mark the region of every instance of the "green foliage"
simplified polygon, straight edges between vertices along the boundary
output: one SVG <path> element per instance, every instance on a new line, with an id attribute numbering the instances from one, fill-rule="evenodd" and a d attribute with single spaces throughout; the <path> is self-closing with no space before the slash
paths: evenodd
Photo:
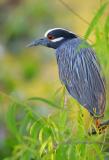
<path id="1" fill-rule="evenodd" d="M 108 154 L 109 142 L 108 135 L 97 135 L 89 136 L 88 132 L 85 128 L 83 119 L 81 105 L 79 108 L 74 102 L 65 104 L 65 88 L 60 99 L 50 100 L 44 98 L 38 97 L 33 97 L 24 102 L 16 102 L 14 96 L 12 100 L 8 96 L 10 105 L 8 106 L 7 99 L 5 102 L 8 107 L 8 109 L 6 116 L 6 120 L 5 124 L 7 129 L 7 136 L 4 143 L 4 148 L 2 144 L 2 149 L 1 156 L 5 150 L 8 151 L 4 160 L 64 160 L 102 160 L 109 159 L 109 152 Z M 105 10 L 107 6 L 107 3 L 104 3 L 97 12 L 90 25 L 85 35 L 86 40 L 92 32 L 95 31 L 95 37 L 96 41 L 93 45 L 97 53 L 99 59 L 101 63 L 104 70 L 104 74 L 108 75 L 109 62 L 108 58 L 109 48 L 109 15 L 104 21 L 102 28 L 100 24 L 100 19 L 103 15 Z M 21 30 L 23 21 L 23 18 L 21 12 L 19 15 L 19 20 L 13 24 L 13 20 L 14 19 L 10 17 L 5 27 L 7 28 L 7 36 L 11 37 L 15 36 L 16 38 L 20 33 L 23 37 L 24 31 L 30 30 L 29 25 L 25 30 L 25 24 L 23 30 Z M 40 11 L 39 2 L 36 3 L 39 3 L 32 8 L 32 4 L 26 8 L 26 12 L 31 12 L 27 14 L 31 14 L 35 20 L 37 11 L 38 11 L 38 18 L 42 16 L 42 12 L 48 16 L 51 10 L 45 10 L 44 6 L 47 4 L 43 4 Z M 31 63 L 27 63 L 23 69 L 24 79 L 30 80 L 37 74 L 35 69 L 35 65 Z M 49 112 L 47 116 L 41 114 L 39 110 L 42 106 L 43 103 L 43 109 L 49 108 L 54 110 Z M 78 112 L 72 121 L 69 115 L 73 110 L 69 110 L 70 106 L 74 109 L 78 108 Z M 8 77 L 6 77 L 7 82 L 3 80 L 3 82 L 12 87 L 10 89 L 14 88 L 14 83 L 12 86 L 10 80 L 8 83 Z M 1 105 L 2 103 L 2 95 L 0 98 Z M 108 109 L 105 115 L 108 117 Z M 109 103 L 107 99 L 107 107 Z M 108 76 L 105 77 L 107 78 L 109 82 Z M 9 31 L 9 27 L 12 29 Z M 11 18 L 11 24 L 10 22 L 10 18 Z M 1 150 L 1 143 L 0 148 Z"/>
<path id="2" fill-rule="evenodd" d="M 49 106 L 54 107 L 58 109 L 60 108 L 60 107 L 49 100 L 39 97 L 33 97 L 31 98 L 28 99 L 31 100 L 35 101 L 33 100 L 37 101 L 41 101 L 48 104 Z"/>
<path id="3" fill-rule="evenodd" d="M 9 106 L 9 109 L 7 113 L 7 125 L 10 130 L 13 134 L 13 135 L 17 135 L 18 134 L 17 129 L 15 117 L 15 109 L 16 105 L 14 104 L 13 104 Z"/>
<path id="4" fill-rule="evenodd" d="M 9 106 L 9 109 L 7 115 L 7 124 L 10 131 L 13 136 L 13 138 L 16 142 L 16 143 L 13 147 L 13 151 L 10 157 L 5 158 L 4 160 L 28 160 L 32 159 L 37 160 L 62 160 L 60 159 L 70 160 L 74 159 L 75 160 L 96 160 L 94 159 L 104 160 L 105 154 L 104 150 L 103 152 L 101 147 L 105 145 L 102 141 L 102 136 L 96 135 L 96 137 L 90 136 L 85 131 L 81 114 L 81 108 L 79 113 L 78 114 L 77 127 L 74 128 L 74 124 L 73 124 L 71 119 L 69 119 L 69 110 L 66 108 L 61 107 L 55 114 L 52 114 L 46 117 L 43 116 L 36 112 L 35 111 L 33 107 L 26 102 L 25 103 L 19 104 L 15 103 Z M 52 104 L 48 102 L 50 101 L 45 101 L 48 105 Z M 37 96 L 34 100 L 38 100 Z"/>
<path id="5" fill-rule="evenodd" d="M 84 37 L 86 38 L 84 39 L 87 39 L 91 33 L 92 32 L 99 21 L 99 20 L 103 14 L 106 9 L 106 8 L 108 4 L 109 3 L 104 3 L 97 12 L 95 16 L 91 22 L 90 25 L 87 30 Z"/>

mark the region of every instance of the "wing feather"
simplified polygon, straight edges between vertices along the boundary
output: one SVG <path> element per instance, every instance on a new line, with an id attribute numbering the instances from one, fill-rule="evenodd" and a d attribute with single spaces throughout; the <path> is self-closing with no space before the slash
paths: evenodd
<path id="1" fill-rule="evenodd" d="M 103 114 L 104 113 L 106 97 L 105 94 L 105 88 L 103 80 L 101 73 L 100 67 L 97 60 L 94 52 L 88 44 L 87 47 L 84 47 L 80 48 L 77 52 L 77 48 L 82 42 L 82 40 L 77 38 L 75 39 L 77 40 L 70 40 L 68 44 L 68 42 L 60 47 L 57 52 L 56 57 L 57 55 L 57 61 L 59 68 L 59 73 L 61 81 L 65 84 L 66 88 L 72 97 L 73 96 L 78 102 L 79 100 L 80 104 L 87 108 L 90 113 L 98 116 Z"/>

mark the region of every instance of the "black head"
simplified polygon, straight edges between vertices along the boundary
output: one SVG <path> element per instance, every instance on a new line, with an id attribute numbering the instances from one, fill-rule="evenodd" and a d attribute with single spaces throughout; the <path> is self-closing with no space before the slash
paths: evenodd
<path id="1" fill-rule="evenodd" d="M 55 29 L 51 29 L 46 32 L 44 36 L 45 37 L 34 41 L 30 44 L 27 46 L 29 47 L 41 45 L 52 48 L 56 49 L 63 43 L 68 40 L 75 38 L 77 38 L 77 34 L 76 36 L 74 33 L 64 29 L 60 28 L 53 28 Z"/>

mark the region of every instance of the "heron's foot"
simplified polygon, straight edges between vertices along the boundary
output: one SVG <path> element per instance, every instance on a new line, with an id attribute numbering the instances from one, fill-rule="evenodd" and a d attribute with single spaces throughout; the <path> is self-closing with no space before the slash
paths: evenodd
<path id="1" fill-rule="evenodd" d="M 107 128 L 109 127 L 109 126 L 103 125 L 105 126 L 99 126 L 98 129 L 98 133 L 101 134 L 105 133 Z"/>
<path id="2" fill-rule="evenodd" d="M 109 126 L 109 120 L 106 121 L 99 124 L 101 125 L 98 126 L 99 134 L 105 133 L 106 130 Z"/>
<path id="3" fill-rule="evenodd" d="M 101 122 L 97 120 L 95 125 L 96 125 L 95 129 L 93 126 L 91 133 L 89 133 L 89 135 L 100 134 L 104 134 L 109 126 L 109 120 L 105 121 L 106 122 L 98 123 Z"/>

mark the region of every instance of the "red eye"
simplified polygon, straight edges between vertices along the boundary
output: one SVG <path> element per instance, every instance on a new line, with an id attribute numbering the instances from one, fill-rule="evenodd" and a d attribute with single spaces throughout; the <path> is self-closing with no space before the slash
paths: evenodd
<path id="1" fill-rule="evenodd" d="M 49 35 L 47 36 L 49 40 L 53 40 L 55 37 L 53 35 Z"/>

